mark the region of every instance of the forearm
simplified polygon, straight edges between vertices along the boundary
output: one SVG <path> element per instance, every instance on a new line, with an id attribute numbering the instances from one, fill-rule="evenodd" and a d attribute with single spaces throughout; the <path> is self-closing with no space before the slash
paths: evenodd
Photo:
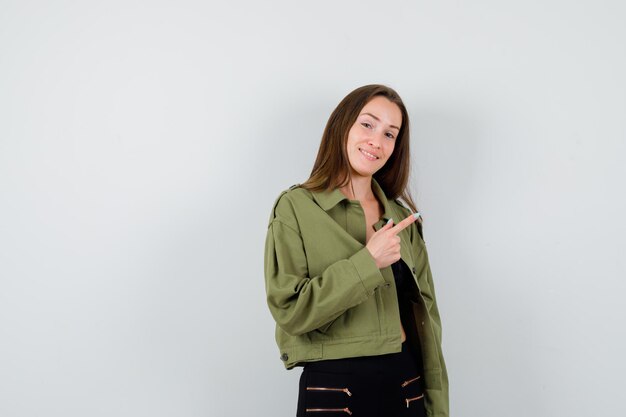
<path id="1" fill-rule="evenodd" d="M 348 309 L 357 305 L 366 300 L 385 281 L 373 258 L 365 247 L 348 258 L 331 263 L 319 276 L 309 276 L 305 253 L 297 231 L 279 222 L 274 222 L 269 227 L 266 241 L 265 274 L 268 306 L 279 327 L 289 334 L 296 335 L 305 333 L 316 329 L 333 320 Z"/>

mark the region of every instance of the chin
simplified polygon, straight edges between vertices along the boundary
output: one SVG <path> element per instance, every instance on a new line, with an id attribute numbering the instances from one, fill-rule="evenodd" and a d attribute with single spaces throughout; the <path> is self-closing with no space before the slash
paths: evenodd
<path id="1" fill-rule="evenodd" d="M 373 171 L 357 170 L 353 170 L 353 174 L 363 177 L 372 177 L 378 170 L 378 169 Z"/>

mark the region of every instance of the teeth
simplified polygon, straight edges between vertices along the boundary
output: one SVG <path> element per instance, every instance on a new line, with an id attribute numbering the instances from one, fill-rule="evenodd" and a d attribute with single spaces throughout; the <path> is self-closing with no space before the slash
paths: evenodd
<path id="1" fill-rule="evenodd" d="M 362 149 L 360 149 L 361 152 L 368 156 L 372 158 L 379 159 L 378 157 L 367 152 Z"/>

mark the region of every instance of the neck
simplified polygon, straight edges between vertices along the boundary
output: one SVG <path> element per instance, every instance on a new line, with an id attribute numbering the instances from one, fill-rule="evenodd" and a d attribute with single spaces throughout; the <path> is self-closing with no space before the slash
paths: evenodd
<path id="1" fill-rule="evenodd" d="M 352 176 L 351 182 L 349 182 L 346 186 L 339 188 L 345 196 L 352 200 L 356 200 L 363 201 L 374 199 L 375 197 L 373 193 L 371 185 L 372 183 L 372 177 Z"/>

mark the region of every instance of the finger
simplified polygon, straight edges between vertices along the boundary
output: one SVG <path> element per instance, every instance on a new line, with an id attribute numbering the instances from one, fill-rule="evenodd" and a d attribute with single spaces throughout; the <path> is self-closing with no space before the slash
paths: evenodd
<path id="1" fill-rule="evenodd" d="M 378 231 L 378 232 L 392 228 L 394 223 L 392 218 L 390 218 Z"/>
<path id="2" fill-rule="evenodd" d="M 406 218 L 394 226 L 391 230 L 395 235 L 404 229 L 417 220 L 417 218 L 413 213 Z"/>

